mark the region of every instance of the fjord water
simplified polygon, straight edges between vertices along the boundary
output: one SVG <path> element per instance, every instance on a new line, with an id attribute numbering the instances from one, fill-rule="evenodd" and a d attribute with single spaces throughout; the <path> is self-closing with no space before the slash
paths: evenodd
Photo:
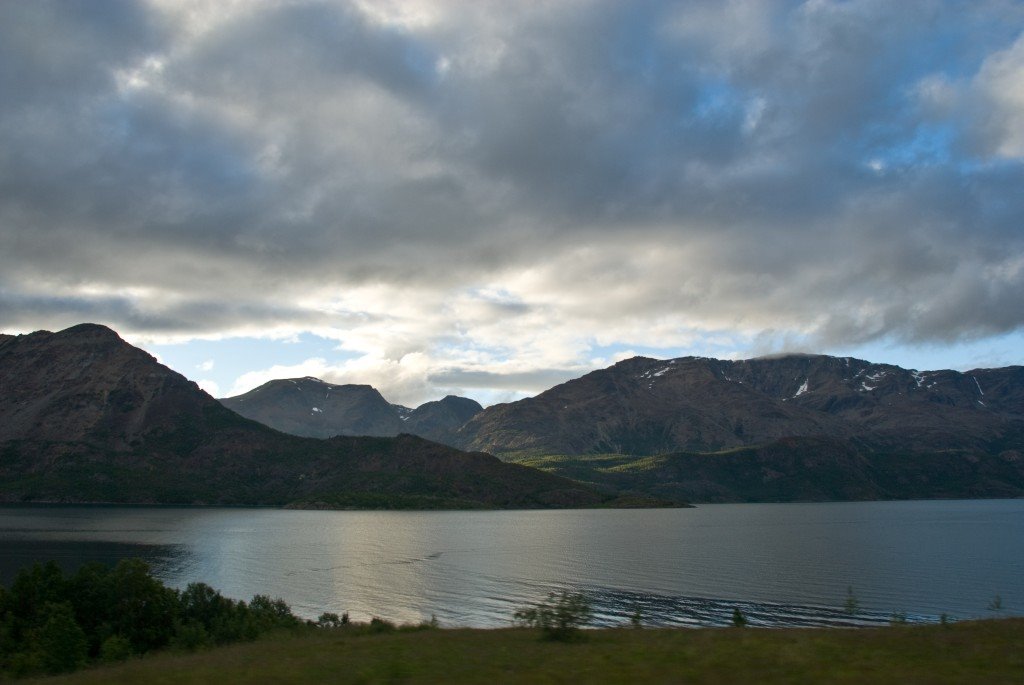
<path id="1" fill-rule="evenodd" d="M 378 616 L 401 622 L 417 622 L 435 616 L 443 626 L 508 626 L 515 608 L 563 589 L 586 592 L 601 624 L 622 623 L 638 609 L 645 623 L 667 625 L 719 625 L 727 623 L 737 605 L 754 625 L 840 625 L 888 621 L 893 612 L 905 612 L 909 620 L 936 620 L 944 613 L 956 618 L 994 616 L 988 606 L 998 594 L 1003 615 L 1024 613 L 1024 500 L 977 500 L 803 504 L 751 504 L 705 505 L 692 509 L 434 512 L 300 511 L 265 509 L 75 506 L 17 506 L 0 508 L 0 583 L 7 585 L 18 567 L 49 558 L 71 569 L 86 561 L 111 561 L 136 555 L 147 559 L 164 582 L 180 588 L 193 581 L 204 581 L 231 597 L 247 599 L 257 593 L 283 597 L 298 615 L 313 617 L 324 611 L 349 612 L 356 621 Z M 854 615 L 842 610 L 850 587 L 860 607 Z"/>

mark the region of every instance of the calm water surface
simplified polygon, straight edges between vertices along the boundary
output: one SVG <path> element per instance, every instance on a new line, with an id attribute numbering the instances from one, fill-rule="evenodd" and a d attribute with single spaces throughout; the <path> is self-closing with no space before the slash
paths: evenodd
<path id="1" fill-rule="evenodd" d="M 983 500 L 849 503 L 704 505 L 694 509 L 461 512 L 342 512 L 230 509 L 29 506 L 0 508 L 0 583 L 8 584 L 18 567 L 50 558 L 71 569 L 86 561 L 111 561 L 136 555 L 148 559 L 162 580 L 178 588 L 199 579 L 229 596 L 246 599 L 257 593 L 283 597 L 299 615 L 314 617 L 325 611 L 349 611 L 355 621 L 378 616 L 402 622 L 436 617 L 444 626 L 507 626 L 515 608 L 563 588 L 588 593 L 601 623 L 625 622 L 638 607 L 646 623 L 668 625 L 717 625 L 727 623 L 735 605 L 759 625 L 832 625 L 887 621 L 894 611 L 906 612 L 910 620 L 936 620 L 942 612 L 958 618 L 996 615 L 986 607 L 999 595 L 1003 614 L 1024 615 L 1024 500 Z M 850 587 L 861 608 L 853 617 L 841 610 Z"/>

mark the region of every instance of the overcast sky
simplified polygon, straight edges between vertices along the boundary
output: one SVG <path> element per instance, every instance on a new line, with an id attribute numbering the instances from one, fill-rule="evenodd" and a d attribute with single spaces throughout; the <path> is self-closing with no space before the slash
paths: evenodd
<path id="1" fill-rule="evenodd" d="M 12 1 L 0 3 L 0 330 L 15 333 L 92 321 L 107 324 L 217 395 L 237 394 L 273 377 L 315 375 L 330 381 L 372 383 L 391 401 L 414 405 L 453 392 L 490 402 L 520 397 L 635 353 L 664 357 L 692 354 L 734 358 L 790 350 L 854 355 L 920 369 L 1024 364 L 1024 4 L 1018 0 L 952 2 L 873 0 L 650 2 L 555 0 L 544 2 L 154 0 Z"/>

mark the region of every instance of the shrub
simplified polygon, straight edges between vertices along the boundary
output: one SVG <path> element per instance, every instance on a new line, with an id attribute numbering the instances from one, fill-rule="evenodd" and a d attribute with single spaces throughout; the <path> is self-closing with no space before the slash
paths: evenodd
<path id="1" fill-rule="evenodd" d="M 119 635 L 112 635 L 105 640 L 101 645 L 99 654 L 100 660 L 106 663 L 111 663 L 125 660 L 132 656 L 132 647 L 130 641 Z"/>
<path id="2" fill-rule="evenodd" d="M 735 627 L 745 627 L 747 624 L 747 620 L 743 613 L 738 607 L 734 607 L 732 615 L 732 625 Z"/>
<path id="3" fill-rule="evenodd" d="M 292 614 L 290 608 L 284 600 L 280 598 L 272 599 L 265 595 L 255 595 L 248 606 L 249 612 L 261 633 L 274 628 L 293 627 L 299 625 L 300 620 Z"/>
<path id="4" fill-rule="evenodd" d="M 340 628 L 344 623 L 337 613 L 325 612 L 318 617 L 317 626 L 323 628 Z"/>
<path id="5" fill-rule="evenodd" d="M 541 629 L 543 639 L 557 641 L 569 641 L 583 638 L 579 629 L 590 621 L 592 614 L 590 604 L 583 594 L 563 591 L 559 594 L 550 593 L 547 601 L 532 607 L 525 607 L 516 611 L 514 615 L 515 620 L 524 625 Z"/>
<path id="6" fill-rule="evenodd" d="M 176 626 L 175 634 L 170 643 L 172 647 L 188 651 L 194 651 L 211 645 L 213 642 L 209 633 L 201 623 L 195 620 L 191 620 L 185 623 L 181 623 Z"/>
<path id="7" fill-rule="evenodd" d="M 393 622 L 377 617 L 372 617 L 369 625 L 371 633 L 383 633 L 395 631 L 396 626 Z"/>

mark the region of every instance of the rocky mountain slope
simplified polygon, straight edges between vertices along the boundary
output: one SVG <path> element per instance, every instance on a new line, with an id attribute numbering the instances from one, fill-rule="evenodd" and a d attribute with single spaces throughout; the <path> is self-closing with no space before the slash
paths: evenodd
<path id="1" fill-rule="evenodd" d="M 569 481 L 478 453 L 469 454 L 414 437 L 308 439 L 287 435 L 235 414 L 184 378 L 100 325 L 84 324 L 56 333 L 41 331 L 27 335 L 0 337 L 0 501 L 27 501 L 241 504 L 388 507 L 521 507 L 594 505 L 603 499 L 596 492 Z"/>
<path id="2" fill-rule="evenodd" d="M 406 432 L 445 444 L 452 444 L 456 439 L 457 430 L 484 409 L 476 400 L 449 395 L 440 400 L 424 403 L 412 411 L 404 421 L 404 427 Z"/>
<path id="3" fill-rule="evenodd" d="M 742 361 L 689 358 L 661 361 L 636 357 L 551 389 L 534 398 L 489 408 L 472 419 L 458 434 L 463 444 L 617 492 L 698 502 L 785 501 L 1024 496 L 1024 368 L 921 372 L 847 358 L 792 355 Z"/>
<path id="4" fill-rule="evenodd" d="M 354 435 L 392 437 L 405 431 L 398 412 L 372 386 L 351 384 L 334 385 L 312 377 L 272 380 L 244 394 L 219 400 L 225 406 L 239 414 L 284 432 L 307 437 L 327 438 L 338 435 Z"/>
<path id="5" fill-rule="evenodd" d="M 459 431 L 459 445 L 496 453 L 516 451 L 557 454 L 613 453 L 650 455 L 682 451 L 703 452 L 761 445 L 793 436 L 823 436 L 835 440 L 857 439 L 880 449 L 972 450 L 987 453 L 1024 448 L 1020 441 L 1024 419 L 1024 366 L 962 372 L 946 371 L 921 372 L 849 358 L 809 355 L 733 361 L 689 357 L 666 361 L 637 357 L 559 385 L 533 398 L 490 407 L 473 418 Z"/>
<path id="6" fill-rule="evenodd" d="M 391 437 L 404 433 L 415 435 L 446 444 L 453 444 L 457 430 L 483 409 L 475 400 L 450 395 L 441 400 L 426 403 L 414 409 L 388 403 L 377 390 L 368 385 L 334 385 L 312 377 L 272 380 L 244 394 L 219 400 L 226 406 L 239 414 L 284 432 L 299 436 L 324 438 L 340 435 L 357 435 Z"/>

